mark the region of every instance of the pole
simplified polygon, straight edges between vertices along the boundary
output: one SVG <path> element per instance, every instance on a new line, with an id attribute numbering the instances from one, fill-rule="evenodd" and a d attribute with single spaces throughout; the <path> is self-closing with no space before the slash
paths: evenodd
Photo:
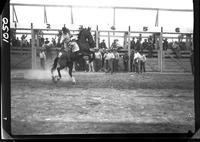
<path id="1" fill-rule="evenodd" d="M 129 73 L 131 71 L 131 67 L 130 56 L 131 52 L 130 54 L 130 27 L 129 25 L 128 32 L 128 53 L 129 61 L 128 59 L 129 69 Z"/>
<path id="2" fill-rule="evenodd" d="M 98 30 L 98 24 L 96 27 L 96 48 L 100 48 L 97 46 L 99 45 L 98 42 L 99 44 L 98 37 L 99 39 Z"/>
<path id="3" fill-rule="evenodd" d="M 113 24 L 114 28 L 113 31 L 113 35 L 115 35 L 115 30 L 114 32 L 115 28 L 115 9 L 114 7 L 113 19 Z"/>
<path id="4" fill-rule="evenodd" d="M 163 44 L 162 43 L 163 37 L 162 33 L 163 35 L 163 27 L 161 27 L 160 37 L 159 41 L 160 53 L 160 72 L 163 72 Z"/>
<path id="5" fill-rule="evenodd" d="M 31 67 L 32 69 L 36 69 L 36 53 L 35 40 L 35 36 L 33 28 L 33 23 L 31 23 L 31 46 L 32 44 L 31 49 L 31 54 L 32 52 L 31 57 L 32 62 Z"/>
<path id="6" fill-rule="evenodd" d="M 110 32 L 108 30 L 108 47 L 110 50 Z"/>

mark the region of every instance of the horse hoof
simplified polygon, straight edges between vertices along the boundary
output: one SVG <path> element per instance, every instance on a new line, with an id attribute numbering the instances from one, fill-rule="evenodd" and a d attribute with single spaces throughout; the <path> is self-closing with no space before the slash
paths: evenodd
<path id="1" fill-rule="evenodd" d="M 52 81 L 55 83 L 57 83 L 60 79 L 60 77 L 58 76 L 54 76 L 56 77 L 52 77 Z"/>
<path id="2" fill-rule="evenodd" d="M 53 83 L 57 83 L 56 79 L 53 77 L 52 78 Z"/>

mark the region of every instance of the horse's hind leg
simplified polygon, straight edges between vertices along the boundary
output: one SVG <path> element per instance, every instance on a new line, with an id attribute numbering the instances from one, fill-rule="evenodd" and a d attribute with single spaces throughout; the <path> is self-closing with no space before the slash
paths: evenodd
<path id="1" fill-rule="evenodd" d="M 58 67 L 57 69 L 59 78 L 61 78 L 61 75 L 60 70 L 61 70 L 65 67 Z"/>
<path id="2" fill-rule="evenodd" d="M 70 63 L 68 67 L 69 67 L 69 74 L 72 79 L 72 82 L 75 83 L 76 83 L 76 81 L 74 77 L 72 75 L 73 66 L 73 62 L 71 63 Z"/>

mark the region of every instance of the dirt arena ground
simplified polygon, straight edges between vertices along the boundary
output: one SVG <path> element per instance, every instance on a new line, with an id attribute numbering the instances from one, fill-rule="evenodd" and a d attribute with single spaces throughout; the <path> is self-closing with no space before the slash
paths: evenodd
<path id="1" fill-rule="evenodd" d="M 12 129 L 12 134 L 16 135 L 37 134 L 68 134 L 105 133 L 181 133 L 185 133 L 189 130 L 194 131 L 194 83 L 193 85 L 194 77 L 190 74 L 170 74 L 148 73 L 143 74 L 125 73 L 116 73 L 112 74 L 104 73 L 94 73 L 76 72 L 74 73 L 77 83 L 74 85 L 68 75 L 65 71 L 60 71 L 63 76 L 61 81 L 56 84 L 51 81 L 51 76 L 49 71 L 31 70 L 13 70 L 11 73 L 11 115 L 12 119 L 11 123 Z"/>

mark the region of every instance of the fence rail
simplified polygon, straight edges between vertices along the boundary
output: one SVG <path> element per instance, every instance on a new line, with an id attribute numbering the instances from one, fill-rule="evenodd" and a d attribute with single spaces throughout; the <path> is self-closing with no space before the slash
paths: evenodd
<path id="1" fill-rule="evenodd" d="M 12 47 L 11 50 L 11 54 L 31 54 L 31 48 L 29 47 L 22 48 L 20 47 Z M 190 58 L 191 52 L 192 51 L 180 51 L 180 58 Z M 172 57 L 176 57 L 176 53 L 172 51 L 163 51 L 165 56 L 163 57 L 167 58 Z M 124 53 L 128 53 L 128 49 L 122 49 L 118 51 L 122 56 Z M 153 50 L 152 53 L 152 57 L 158 57 L 158 50 Z M 54 52 L 56 52 L 60 50 L 60 48 L 59 47 L 55 47 L 51 49 Z M 143 50 L 143 53 L 147 55 L 148 55 L 149 51 L 147 50 Z M 40 47 L 38 47 L 36 49 L 38 53 L 42 48 Z"/>

